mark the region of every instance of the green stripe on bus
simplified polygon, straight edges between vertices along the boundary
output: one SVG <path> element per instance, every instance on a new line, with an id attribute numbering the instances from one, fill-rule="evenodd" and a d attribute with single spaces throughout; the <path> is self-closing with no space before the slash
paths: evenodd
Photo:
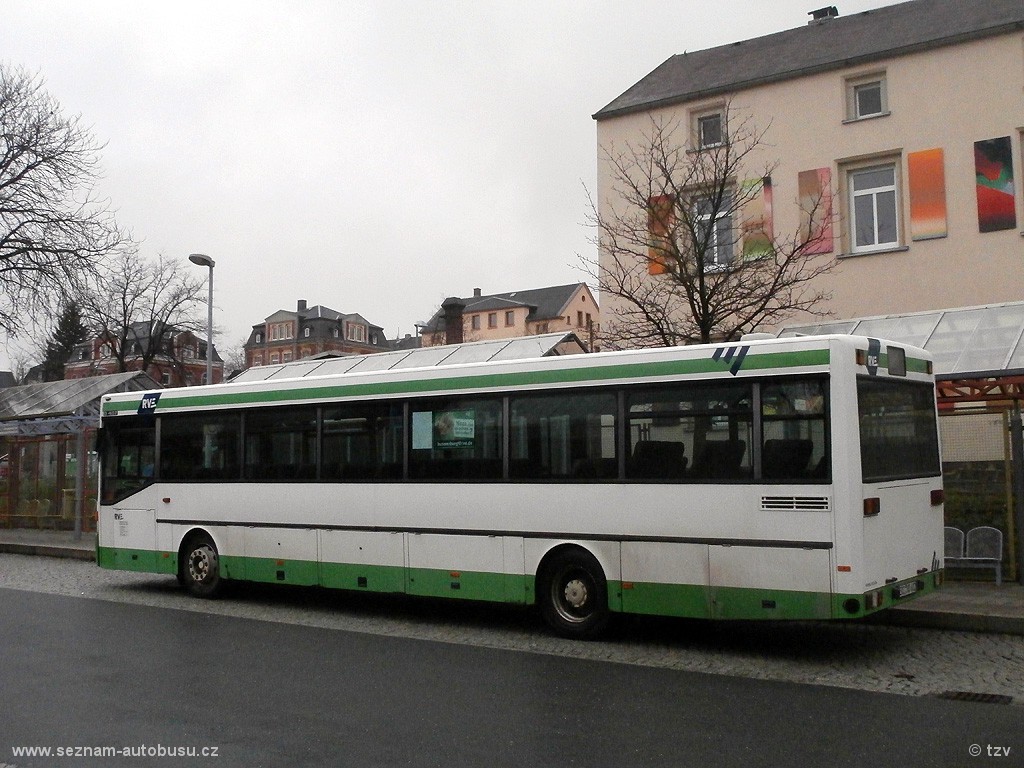
<path id="1" fill-rule="evenodd" d="M 610 381 L 632 378 L 651 378 L 728 372 L 727 364 L 709 358 L 698 359 L 506 373 L 485 374 L 447 378 L 394 381 L 389 380 L 357 384 L 342 384 L 249 392 L 193 393 L 161 398 L 156 409 L 243 405 L 289 401 L 304 401 L 343 398 L 394 396 L 446 391 L 462 392 L 480 389 L 511 389 L 528 386 Z M 829 365 L 830 356 L 828 348 L 804 351 L 752 354 L 745 357 L 742 368 L 743 372 Z M 137 410 L 142 398 L 141 392 L 137 400 L 103 403 L 104 414 Z"/>
<path id="2" fill-rule="evenodd" d="M 313 586 L 380 593 L 402 593 L 419 596 L 456 598 L 529 605 L 535 603 L 535 577 L 531 575 L 334 563 L 221 555 L 220 571 L 223 578 L 301 586 Z M 889 598 L 877 609 L 865 610 L 864 594 L 834 594 L 823 592 L 755 588 L 709 587 L 705 585 L 609 581 L 607 585 L 610 611 L 684 618 L 792 620 L 796 619 L 858 619 L 893 605 Z M 97 547 L 97 562 L 102 568 L 173 575 L 177 573 L 177 556 L 169 552 Z M 901 599 L 901 603 L 935 591 L 933 573 L 907 580 L 917 580 L 921 587 L 912 597 Z M 884 590 L 887 596 L 897 584 L 890 584 Z M 856 610 L 848 610 L 855 602 Z"/>
<path id="3" fill-rule="evenodd" d="M 177 558 L 174 553 L 157 551 L 106 547 L 97 547 L 97 562 L 100 567 L 110 569 L 173 575 L 177 573 Z"/>

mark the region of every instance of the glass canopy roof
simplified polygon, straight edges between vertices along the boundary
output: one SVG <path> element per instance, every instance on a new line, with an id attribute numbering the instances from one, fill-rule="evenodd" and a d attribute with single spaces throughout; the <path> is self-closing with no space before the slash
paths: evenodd
<path id="1" fill-rule="evenodd" d="M 434 367 L 454 364 L 532 358 L 585 352 L 583 345 L 572 332 L 510 338 L 371 354 L 328 358 L 254 367 L 239 374 L 231 382 L 248 382 L 275 379 L 330 375 L 350 372 L 359 373 L 420 367 Z"/>
<path id="2" fill-rule="evenodd" d="M 901 315 L 895 315 L 802 325 L 788 325 L 779 332 L 779 337 L 838 333 L 881 338 L 924 348 L 934 356 L 936 374 L 941 376 L 1002 373 L 1024 369 L 1024 302 L 1017 302 Z"/>

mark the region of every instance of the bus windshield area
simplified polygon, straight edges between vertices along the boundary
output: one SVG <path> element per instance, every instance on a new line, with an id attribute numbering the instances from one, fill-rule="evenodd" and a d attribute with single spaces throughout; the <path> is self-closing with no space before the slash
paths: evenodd
<path id="1" fill-rule="evenodd" d="M 875 378 L 859 378 L 857 386 L 860 442 L 863 482 L 875 482 L 936 476 L 941 473 L 939 456 L 937 422 L 934 401 L 934 389 L 933 384 Z"/>
<path id="2" fill-rule="evenodd" d="M 102 460 L 101 497 L 103 503 L 109 503 L 128 496 L 143 488 L 154 480 L 156 455 L 155 438 L 156 432 L 154 419 L 150 418 L 146 424 L 140 416 L 110 421 L 104 424 L 100 440 Z"/>

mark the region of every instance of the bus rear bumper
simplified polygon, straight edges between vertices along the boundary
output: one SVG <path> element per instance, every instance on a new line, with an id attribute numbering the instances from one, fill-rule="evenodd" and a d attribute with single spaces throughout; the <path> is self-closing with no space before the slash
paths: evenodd
<path id="1" fill-rule="evenodd" d="M 940 588 L 944 579 L 944 570 L 940 569 L 921 573 L 914 577 L 890 583 L 858 595 L 838 594 L 834 596 L 833 617 L 840 619 L 856 619 L 898 606 L 919 598 Z"/>

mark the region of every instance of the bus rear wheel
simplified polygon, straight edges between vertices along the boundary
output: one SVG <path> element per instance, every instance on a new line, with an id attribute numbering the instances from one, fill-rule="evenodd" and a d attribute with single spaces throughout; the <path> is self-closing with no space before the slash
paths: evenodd
<path id="1" fill-rule="evenodd" d="M 183 548 L 180 564 L 180 580 L 188 591 L 195 596 L 209 598 L 215 597 L 221 590 L 223 583 L 219 570 L 219 556 L 216 546 L 208 536 L 202 534 L 192 536 Z"/>
<path id="2" fill-rule="evenodd" d="M 554 556 L 553 560 L 543 568 L 539 578 L 538 598 L 542 615 L 550 627 L 561 636 L 576 639 L 596 638 L 605 628 L 610 618 L 607 594 L 607 584 L 602 568 L 593 556 L 581 550 L 569 550 Z"/>

